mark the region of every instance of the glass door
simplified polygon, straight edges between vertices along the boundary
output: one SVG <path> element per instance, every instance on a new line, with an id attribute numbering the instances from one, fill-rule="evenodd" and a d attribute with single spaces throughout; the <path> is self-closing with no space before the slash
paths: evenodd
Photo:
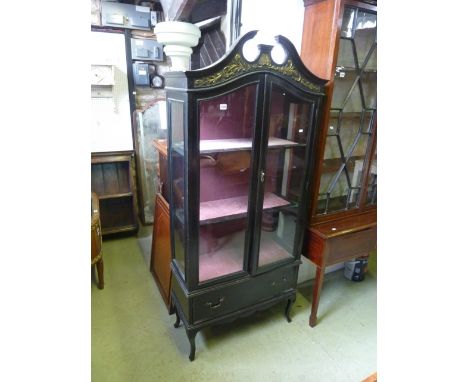
<path id="1" fill-rule="evenodd" d="M 364 184 L 366 177 L 363 169 L 367 168 L 376 124 L 377 101 L 376 103 L 377 77 L 377 14 L 361 9 L 347 6 L 344 10 L 338 55 L 330 114 L 316 214 L 319 215 L 359 208 L 359 202 L 361 198 L 361 192 L 372 193 L 375 188 L 372 184 Z M 376 181 L 376 166 L 372 164 L 370 176 L 370 182 Z M 367 197 L 372 200 L 373 196 Z"/>
<path id="2" fill-rule="evenodd" d="M 241 272 L 246 269 L 246 255 L 248 248 L 248 213 L 252 159 L 252 152 L 256 119 L 257 84 L 250 84 L 222 95 L 198 101 L 198 112 L 200 137 L 199 156 L 200 181 L 199 230 L 199 282 L 203 283 L 213 279 Z"/>
<path id="3" fill-rule="evenodd" d="M 301 99 L 272 82 L 269 103 L 269 117 L 267 123 L 268 134 L 264 170 L 259 173 L 260 181 L 263 185 L 263 197 L 262 208 L 260 212 L 260 230 L 258 264 L 259 268 L 278 262 L 292 260 L 295 254 L 295 243 L 298 232 L 298 225 L 302 211 L 300 211 L 303 185 L 307 167 L 306 158 L 307 144 L 312 114 L 312 104 Z"/>

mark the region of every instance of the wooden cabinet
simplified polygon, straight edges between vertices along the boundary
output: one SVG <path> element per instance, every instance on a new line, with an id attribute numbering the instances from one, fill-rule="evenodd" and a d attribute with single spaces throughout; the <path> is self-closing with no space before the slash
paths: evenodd
<path id="1" fill-rule="evenodd" d="M 195 334 L 205 326 L 233 320 L 282 301 L 286 303 L 286 316 L 289 322 L 290 310 L 296 294 L 297 277 L 305 228 L 307 224 L 312 167 L 325 81 L 315 76 L 305 68 L 291 42 L 280 35 L 273 46 L 254 43 L 255 31 L 243 36 L 224 58 L 208 68 L 195 71 L 166 73 L 166 79 L 169 143 L 167 153 L 169 168 L 167 183 L 170 207 L 172 265 L 172 301 L 177 317 L 176 327 L 183 321 L 191 346 L 190 361 L 195 358 Z"/>
<path id="2" fill-rule="evenodd" d="M 133 170 L 133 151 L 123 151 L 119 152 L 112 152 L 92 153 L 91 162 L 91 190 L 97 194 L 99 199 L 100 217 L 103 235 L 121 232 L 138 231 L 138 224 L 136 210 L 136 200 Z"/>
<path id="3" fill-rule="evenodd" d="M 304 253 L 318 266 L 314 285 L 314 294 L 310 325 L 315 326 L 317 319 L 316 315 L 325 266 L 364 254 L 375 248 L 376 238 L 377 176 L 377 103 L 376 99 L 377 79 L 377 12 L 376 1 L 333 0 L 305 0 L 305 13 L 301 56 L 307 68 L 330 81 L 326 84 L 327 101 L 324 107 L 324 118 L 318 137 L 318 146 L 314 168 L 315 178 L 311 194 L 311 213 Z M 331 228 L 333 232 L 326 233 Z"/>

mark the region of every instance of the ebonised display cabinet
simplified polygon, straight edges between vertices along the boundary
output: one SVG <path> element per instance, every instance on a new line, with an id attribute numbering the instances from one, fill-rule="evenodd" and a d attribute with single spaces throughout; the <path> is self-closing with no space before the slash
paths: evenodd
<path id="1" fill-rule="evenodd" d="M 292 43 L 280 35 L 267 44 L 259 42 L 257 32 L 253 31 L 240 38 L 220 61 L 206 68 L 194 71 L 166 73 L 168 127 L 169 193 L 172 259 L 172 303 L 177 317 L 176 328 L 183 322 L 191 347 L 189 359 L 194 360 L 196 333 L 203 327 L 230 321 L 269 307 L 282 301 L 286 303 L 285 317 L 290 321 L 290 311 L 296 295 L 297 277 L 310 200 L 311 172 L 315 155 L 316 137 L 324 95 L 325 82 L 306 69 Z"/>

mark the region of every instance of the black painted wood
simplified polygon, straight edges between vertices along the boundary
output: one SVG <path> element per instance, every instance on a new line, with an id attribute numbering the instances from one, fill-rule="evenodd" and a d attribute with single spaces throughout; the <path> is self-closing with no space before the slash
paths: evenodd
<path id="1" fill-rule="evenodd" d="M 166 74 L 166 87 L 168 104 L 176 99 L 184 102 L 184 119 L 185 191 L 184 205 L 185 209 L 185 272 L 181 272 L 174 257 L 174 225 L 177 218 L 171 208 L 171 238 L 173 257 L 172 299 L 176 313 L 184 325 L 191 344 L 190 360 L 195 358 L 194 339 L 197 331 L 207 326 L 231 321 L 239 317 L 248 315 L 282 301 L 287 302 L 285 310 L 286 319 L 290 321 L 291 309 L 296 296 L 297 280 L 304 231 L 307 225 L 311 179 L 311 172 L 316 145 L 316 138 L 324 95 L 325 80 L 320 79 L 306 69 L 292 43 L 280 35 L 275 39 L 287 51 L 288 57 L 286 63 L 279 65 L 272 62 L 270 54 L 273 47 L 259 44 L 259 57 L 251 63 L 244 60 L 242 52 L 243 44 L 257 33 L 251 32 L 243 36 L 222 59 L 203 69 L 184 72 L 170 72 Z M 199 147 L 200 142 L 199 105 L 201 101 L 228 93 L 250 84 L 256 85 L 256 110 L 252 154 L 243 271 L 202 282 L 199 281 L 199 226 L 200 190 Z M 309 124 L 305 157 L 305 177 L 300 189 L 299 213 L 291 258 L 259 268 L 258 263 L 264 191 L 265 184 L 260 180 L 260 173 L 266 169 L 266 159 L 269 131 L 270 104 L 273 85 L 285 90 L 294 97 L 310 105 Z M 169 202 L 172 206 L 173 174 L 170 107 L 168 105 L 169 161 Z"/>

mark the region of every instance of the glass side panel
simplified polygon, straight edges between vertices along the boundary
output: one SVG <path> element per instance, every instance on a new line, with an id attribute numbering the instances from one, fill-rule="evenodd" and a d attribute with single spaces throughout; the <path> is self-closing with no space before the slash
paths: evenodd
<path id="1" fill-rule="evenodd" d="M 339 49 L 337 61 L 337 68 L 350 69 L 356 69 L 356 63 L 354 57 L 353 49 L 354 49 L 353 41 L 349 39 L 341 39 Z"/>
<path id="2" fill-rule="evenodd" d="M 174 213 L 173 225 L 174 245 L 174 254 L 177 265 L 181 273 L 185 277 L 185 210 L 184 202 L 185 196 L 185 182 L 184 159 L 184 126 L 183 121 L 184 107 L 183 102 L 173 100 L 169 100 L 169 107 L 171 122 L 171 135 L 172 145 L 170 153 L 172 164 L 172 188 L 171 201 Z"/>
<path id="3" fill-rule="evenodd" d="M 360 192 L 363 188 L 365 193 L 368 186 L 362 184 L 366 176 L 361 172 L 368 167 L 365 163 L 369 145 L 372 141 L 372 130 L 377 108 L 377 71 L 376 14 L 353 7 L 345 7 L 332 98 L 328 131 L 324 155 L 316 214 L 323 214 L 346 210 L 359 207 Z"/>
<path id="4" fill-rule="evenodd" d="M 357 17 L 355 33 L 354 34 L 354 40 L 356 47 L 358 61 L 360 67 L 362 67 L 366 58 L 377 38 L 377 15 L 373 13 L 370 13 L 359 9 Z M 376 55 L 373 55 L 371 59 L 366 63 L 366 68 L 376 70 L 377 68 L 377 64 Z"/>
<path id="5" fill-rule="evenodd" d="M 354 29 L 354 25 L 356 14 L 356 10 L 355 8 L 345 7 L 342 23 L 341 37 L 347 38 L 351 38 L 353 35 Z"/>
<path id="6" fill-rule="evenodd" d="M 273 84 L 271 97 L 268 145 L 265 173 L 259 173 L 264 183 L 264 195 L 261 219 L 261 228 L 258 267 L 262 267 L 268 264 L 293 258 L 294 247 L 301 194 L 305 173 L 305 160 L 307 136 L 310 127 L 311 105 L 300 100 Z M 279 140 L 283 141 L 283 146 L 273 146 L 272 142 Z"/>
<path id="7" fill-rule="evenodd" d="M 200 149 L 199 162 L 200 168 L 199 275 L 200 282 L 242 271 L 244 267 L 244 255 L 247 227 L 247 214 L 249 198 L 252 152 L 252 145 L 256 112 L 256 99 L 257 85 L 248 85 L 222 96 L 199 101 L 200 139 Z"/>

